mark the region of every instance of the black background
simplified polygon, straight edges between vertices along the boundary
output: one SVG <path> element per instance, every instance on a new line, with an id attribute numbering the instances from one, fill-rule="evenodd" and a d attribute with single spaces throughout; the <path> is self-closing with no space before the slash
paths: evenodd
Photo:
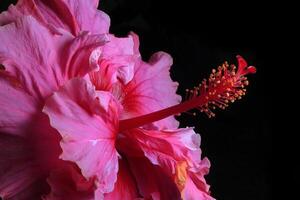
<path id="1" fill-rule="evenodd" d="M 184 89 L 192 87 L 208 76 L 212 68 L 217 66 L 225 60 L 236 63 L 235 55 L 242 55 L 250 64 L 257 66 L 257 74 L 250 77 L 250 84 L 247 96 L 224 111 L 217 111 L 216 119 L 207 119 L 205 115 L 200 114 L 195 117 L 184 115 L 179 118 L 182 127 L 187 126 L 194 126 L 197 132 L 201 134 L 203 155 L 208 157 L 212 164 L 210 173 L 206 178 L 211 187 L 212 195 L 219 200 L 267 200 L 272 199 L 272 176 L 271 172 L 272 138 L 272 112 L 271 108 L 272 100 L 269 90 L 270 82 L 270 65 L 267 59 L 271 41 L 269 36 L 272 23 L 271 17 L 267 13 L 270 8 L 254 1 L 249 1 L 230 3 L 222 3 L 215 1 L 206 2 L 202 1 L 122 0 L 101 0 L 100 8 L 109 14 L 111 18 L 111 32 L 119 36 L 124 36 L 130 31 L 134 31 L 139 35 L 141 44 L 140 49 L 144 59 L 148 59 L 152 53 L 162 50 L 168 52 L 173 56 L 174 62 L 171 72 L 172 78 L 180 83 L 178 94 L 185 95 Z M 5 10 L 11 1 L 1 1 L 1 10 Z"/>

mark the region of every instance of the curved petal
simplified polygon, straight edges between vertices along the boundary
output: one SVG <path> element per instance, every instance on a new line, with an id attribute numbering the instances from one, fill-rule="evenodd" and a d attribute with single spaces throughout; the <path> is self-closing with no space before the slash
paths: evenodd
<path id="1" fill-rule="evenodd" d="M 133 129 L 125 133 L 129 141 L 135 141 L 132 146 L 136 145 L 144 154 L 149 159 L 152 164 L 160 166 L 164 172 L 170 177 L 172 177 L 178 188 L 182 192 L 187 187 L 187 181 L 189 177 L 197 189 L 203 193 L 209 193 L 209 187 L 206 183 L 204 177 L 209 171 L 210 164 L 207 158 L 201 159 L 200 140 L 200 136 L 194 132 L 192 128 L 186 128 L 184 129 L 159 131 L 155 130 Z M 128 149 L 124 150 L 129 153 L 134 152 L 138 152 L 138 150 L 130 151 Z M 125 148 L 124 144 L 120 143 L 121 147 Z"/>
<path id="2" fill-rule="evenodd" d="M 167 54 L 162 52 L 158 52 L 150 58 L 149 64 L 144 62 L 140 61 L 136 63 L 135 68 L 134 76 L 131 82 L 125 86 L 124 90 L 127 95 L 126 96 L 123 101 L 123 105 L 126 113 L 127 113 L 125 118 L 130 118 L 146 114 L 177 104 L 181 101 L 181 97 L 176 94 L 178 83 L 172 81 L 170 77 L 170 73 L 169 71 L 172 64 L 172 58 Z M 154 125 L 160 129 L 177 128 L 179 124 L 172 116 L 154 123 Z"/>
<path id="3" fill-rule="evenodd" d="M 116 184 L 115 182 L 114 190 L 110 193 L 106 194 L 104 197 L 105 200 L 115 200 L 119 199 L 126 200 L 132 200 L 138 198 L 137 186 L 135 182 L 134 178 L 130 170 L 125 161 L 121 159 L 119 162 L 120 168 L 118 174 L 118 178 Z"/>
<path id="4" fill-rule="evenodd" d="M 56 35 L 51 33 L 44 27 L 31 17 L 24 17 L 11 24 L 0 27 L 0 36 L 1 40 L 0 51 L 0 62 L 4 65 L 7 72 L 16 77 L 27 93 L 41 100 L 48 96 L 60 86 L 65 80 L 71 78 L 68 76 L 81 76 L 93 69 L 97 68 L 97 64 L 94 64 L 95 62 L 93 50 L 104 44 L 106 37 L 102 35 L 98 36 L 83 35 L 73 39 L 73 37 L 66 35 Z M 78 58 L 82 59 L 79 62 Z"/>
<path id="5" fill-rule="evenodd" d="M 19 87 L 16 80 L 1 71 L 0 72 L 0 147 L 0 195 L 6 197 L 14 196 L 20 192 L 16 189 L 21 185 L 25 185 L 25 188 L 32 183 L 32 179 L 28 179 L 27 173 L 32 175 L 33 171 L 29 170 L 32 168 L 32 163 L 29 161 L 32 156 L 30 149 L 25 145 L 26 141 L 24 138 L 25 135 L 23 131 L 22 131 L 24 127 L 32 117 L 35 110 L 34 100 Z M 23 190 L 21 186 L 19 190 Z M 16 101 L 17 98 L 21 101 Z"/>
<path id="6" fill-rule="evenodd" d="M 208 159 L 206 158 L 204 158 L 199 164 L 198 162 L 198 166 L 193 168 L 190 168 L 187 173 L 188 173 L 188 176 L 195 186 L 199 190 L 205 193 L 209 194 L 209 192 L 210 186 L 207 184 L 205 178 L 203 177 L 209 173 L 210 163 Z M 185 188 L 188 190 L 189 185 L 187 184 L 186 183 Z"/>
<path id="7" fill-rule="evenodd" d="M 0 71 L 0 128 L 0 132 L 3 132 L 21 136 L 23 136 L 24 131 L 24 127 L 28 124 L 38 108 L 38 105 L 34 98 L 33 98 L 25 92 L 23 90 L 20 82 L 3 71 Z"/>
<path id="8" fill-rule="evenodd" d="M 44 173 L 55 164 L 55 160 L 57 160 L 59 150 L 55 147 L 58 145 L 48 121 L 44 123 L 43 119 L 39 114 L 39 104 L 33 97 L 24 92 L 21 83 L 4 71 L 0 71 L 0 150 L 0 195 L 6 199 L 18 199 L 22 200 L 31 199 L 38 199 L 46 190 L 46 183 Z"/>
<path id="9" fill-rule="evenodd" d="M 0 133 L 0 196 L 5 197 L 4 199 L 18 199 L 22 200 L 33 199 L 40 199 L 41 195 L 46 193 L 48 188 L 46 182 L 46 178 L 48 171 L 58 164 L 58 157 L 60 150 L 56 136 L 46 119 L 38 115 L 34 117 L 33 122 L 28 123 L 21 135 L 14 135 L 1 132 Z"/>
<path id="10" fill-rule="evenodd" d="M 0 193 L 0 197 L 3 197 L 5 199 L 18 199 L 22 200 L 31 199 L 35 197 L 38 197 L 45 192 L 44 182 L 40 182 L 42 176 L 41 171 L 33 159 L 32 149 L 27 144 L 27 140 L 19 136 L 15 136 L 7 134 L 0 132 Z"/>
<path id="11" fill-rule="evenodd" d="M 83 175 L 87 178 L 97 177 L 97 185 L 103 194 L 112 191 L 117 177 L 118 165 L 118 155 L 115 146 L 115 140 L 118 123 L 118 106 L 109 93 L 105 92 L 96 92 L 93 86 L 83 79 L 73 79 L 68 82 L 57 92 L 47 99 L 45 106 L 43 110 L 49 116 L 50 120 L 51 126 L 58 130 L 62 138 L 61 145 L 63 152 L 61 156 L 62 159 L 74 162 L 80 167 Z"/>
<path id="12" fill-rule="evenodd" d="M 102 53 L 104 44 L 108 41 L 108 37 L 105 35 L 92 35 L 85 33 L 83 33 L 70 41 L 67 45 L 65 45 L 61 53 L 61 57 L 60 58 L 61 62 L 61 66 L 64 66 L 64 74 L 67 79 L 70 79 L 76 77 L 83 77 L 89 72 L 99 69 L 98 60 Z"/>
<path id="13" fill-rule="evenodd" d="M 185 187 L 181 193 L 184 200 L 196 200 L 194 199 L 201 200 L 215 200 L 214 198 L 209 195 L 206 191 L 203 191 L 196 187 L 196 186 L 192 180 L 188 177 L 186 181 Z"/>
<path id="14" fill-rule="evenodd" d="M 89 1 L 87 0 L 54 0 L 50 1 L 42 0 L 19 0 L 16 6 L 11 5 L 8 10 L 0 14 L 0 25 L 4 25 L 15 21 L 19 18 L 29 15 L 33 16 L 37 20 L 55 32 L 59 30 L 56 29 L 62 29 L 68 31 L 74 35 L 78 35 L 83 31 L 88 31 L 94 34 L 108 33 L 110 24 L 110 19 L 108 15 L 101 11 L 97 10 L 98 1 L 94 0 Z"/>
<path id="15" fill-rule="evenodd" d="M 134 60 L 135 59 L 130 56 L 123 56 L 117 57 L 117 56 L 112 59 L 106 59 L 104 58 L 100 59 L 99 64 L 99 70 L 95 71 L 89 73 L 89 76 L 90 80 L 96 88 L 98 90 L 111 91 L 114 95 L 114 96 L 122 102 L 122 99 L 119 97 L 122 97 L 124 92 L 122 89 L 123 88 L 123 84 L 127 84 L 133 77 Z M 116 90 L 119 89 L 118 91 Z"/>
<path id="16" fill-rule="evenodd" d="M 159 165 L 170 175 L 174 174 L 176 170 L 176 166 L 179 161 L 188 161 L 190 166 L 194 166 L 198 162 L 200 161 L 200 153 L 199 144 L 200 136 L 195 133 L 192 128 L 184 128 L 186 129 L 170 130 L 157 131 L 155 130 L 133 129 L 127 132 L 126 135 L 128 137 L 132 140 L 135 140 L 140 149 L 144 152 L 145 156 L 155 165 Z M 196 161 L 190 156 L 196 154 L 194 153 L 198 153 L 198 157 L 195 156 Z"/>
<path id="17" fill-rule="evenodd" d="M 108 58 L 115 58 L 113 57 L 118 56 L 133 55 L 137 53 L 134 50 L 134 45 L 135 45 L 133 36 L 134 35 L 130 34 L 126 37 L 118 38 L 111 34 L 109 34 L 108 37 L 109 42 L 107 43 L 103 49 L 103 57 Z"/>
<path id="18" fill-rule="evenodd" d="M 42 199 L 46 200 L 63 200 L 67 199 L 78 200 L 93 200 L 94 196 L 93 181 L 88 181 L 81 175 L 79 170 L 69 163 L 63 163 L 65 164 L 58 169 L 53 170 L 47 180 L 51 188 L 51 190 L 50 194 L 49 194 Z"/>
<path id="19" fill-rule="evenodd" d="M 56 58 L 54 45 L 52 42 L 54 37 L 48 31 L 48 30 L 41 26 L 31 17 L 26 17 L 20 19 L 15 23 L 0 27 L 0 36 L 1 40 L 0 53 L 0 62 L 5 66 L 6 70 L 18 79 L 30 95 L 41 97 L 47 95 L 57 88 L 57 83 L 62 79 L 61 74 L 54 70 L 51 65 L 55 64 Z"/>
<path id="20" fill-rule="evenodd" d="M 80 30 L 87 31 L 96 34 L 108 33 L 109 31 L 110 23 L 110 19 L 108 15 L 102 11 L 98 10 L 97 11 L 98 4 L 98 0 L 76 0 L 78 1 L 70 0 L 65 0 L 66 4 L 67 4 L 70 11 L 75 18 Z"/>
<path id="21" fill-rule="evenodd" d="M 100 69 L 97 71 L 90 73 L 90 78 L 92 82 L 96 87 L 97 91 L 98 90 L 112 91 L 115 83 L 119 83 L 119 85 L 127 84 L 130 80 L 131 81 L 134 75 L 134 66 L 137 56 L 134 51 L 134 41 L 133 36 L 129 35 L 128 37 L 122 38 L 118 38 L 110 34 L 108 37 L 108 41 L 102 49 L 102 53 L 99 59 L 99 63 Z"/>
<path id="22" fill-rule="evenodd" d="M 146 158 L 140 157 L 128 157 L 129 166 L 137 182 L 137 185 L 139 189 L 140 194 L 146 199 L 161 200 L 181 200 L 179 191 L 174 183 L 171 178 L 164 173 L 159 166 L 156 166 L 150 163 Z"/>

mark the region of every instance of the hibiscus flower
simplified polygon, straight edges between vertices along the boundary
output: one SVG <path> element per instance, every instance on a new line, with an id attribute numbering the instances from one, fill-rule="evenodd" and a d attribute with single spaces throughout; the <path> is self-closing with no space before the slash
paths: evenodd
<path id="1" fill-rule="evenodd" d="M 129 199 L 152 199 L 156 200 L 181 199 L 199 199 L 208 200 L 212 199 L 204 177 L 208 172 L 210 164 L 207 158 L 201 159 L 200 136 L 194 132 L 192 128 L 178 128 L 179 122 L 173 117 L 177 114 L 196 108 L 210 117 L 215 115 L 211 110 L 215 107 L 225 108 L 229 102 L 239 98 L 245 93 L 244 86 L 248 84 L 245 75 L 256 71 L 254 67 L 248 67 L 244 59 L 238 56 L 239 68 L 229 67 L 226 63 L 213 72 L 208 80 L 202 82 L 201 86 L 189 91 L 189 98 L 180 104 L 181 98 L 176 93 L 178 84 L 172 81 L 168 73 L 173 59 L 163 51 L 153 55 L 148 62 L 142 61 L 139 51 L 139 40 L 137 35 L 131 32 L 127 38 L 118 38 L 109 33 L 109 17 L 104 13 L 97 10 L 98 1 L 79 0 L 75 1 L 61 0 L 50 1 L 34 0 L 20 0 L 16 6 L 11 6 L 7 11 L 0 14 L 0 65 L 0 147 L 0 196 L 5 199 Z"/>

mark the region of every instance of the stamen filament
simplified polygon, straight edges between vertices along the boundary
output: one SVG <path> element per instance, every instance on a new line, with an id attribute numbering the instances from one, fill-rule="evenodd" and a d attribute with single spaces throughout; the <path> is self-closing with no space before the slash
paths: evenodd
<path id="1" fill-rule="evenodd" d="M 234 65 L 229 66 L 226 61 L 222 66 L 218 66 L 218 70 L 213 69 L 211 74 L 208 80 L 204 79 L 200 85 L 190 90 L 185 90 L 189 93 L 187 96 L 187 100 L 179 104 L 154 112 L 144 115 L 136 117 L 129 119 L 121 120 L 119 124 L 119 131 L 122 131 L 130 129 L 139 127 L 165 118 L 174 115 L 179 115 L 179 114 L 193 109 L 197 109 L 201 112 L 205 112 L 209 117 L 213 117 L 216 115 L 211 111 L 217 107 L 224 109 L 227 107 L 229 102 L 233 102 L 238 99 L 245 95 L 246 89 L 243 88 L 249 84 L 249 83 L 245 75 L 256 72 L 256 70 L 253 66 L 247 67 L 247 63 L 241 56 L 237 56 L 238 62 L 238 67 L 237 71 Z"/>
<path id="2" fill-rule="evenodd" d="M 200 105 L 204 105 L 208 100 L 203 96 L 200 96 L 200 97 L 189 100 L 177 105 L 173 106 L 154 112 L 141 116 L 129 119 L 121 120 L 119 126 L 119 131 L 123 131 L 129 129 L 142 126 L 143 125 L 156 121 L 163 119 L 169 116 L 178 114 L 192 109 Z"/>

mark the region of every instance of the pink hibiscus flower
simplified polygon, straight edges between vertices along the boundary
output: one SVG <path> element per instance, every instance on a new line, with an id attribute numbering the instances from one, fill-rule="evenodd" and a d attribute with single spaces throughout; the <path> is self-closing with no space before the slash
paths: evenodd
<path id="1" fill-rule="evenodd" d="M 64 199 L 152 199 L 156 200 L 181 199 L 193 199 L 210 200 L 209 187 L 206 183 L 204 177 L 208 172 L 210 164 L 206 158 L 201 159 L 200 136 L 194 132 L 192 128 L 179 128 L 174 115 L 196 108 L 210 117 L 214 115 L 211 109 L 216 106 L 222 108 L 227 106 L 228 102 L 240 98 L 245 92 L 244 86 L 248 84 L 245 75 L 254 72 L 256 68 L 248 67 L 242 58 L 238 57 L 239 66 L 237 70 L 225 64 L 213 72 L 208 81 L 203 81 L 202 85 L 190 91 L 189 99 L 180 104 L 181 98 L 176 94 L 177 84 L 172 81 L 169 75 L 172 59 L 168 54 L 161 52 L 154 54 L 148 63 L 141 60 L 138 37 L 132 33 L 126 38 L 118 38 L 108 33 L 110 23 L 107 14 L 97 10 L 98 1 L 94 0 L 89 1 L 83 0 L 72 1 L 64 0 L 47 1 L 37 0 L 20 0 L 16 6 L 11 6 L 7 11 L 0 14 L 0 65 L 0 146 L 0 196 L 5 199 L 45 199 L 49 200 Z"/>

